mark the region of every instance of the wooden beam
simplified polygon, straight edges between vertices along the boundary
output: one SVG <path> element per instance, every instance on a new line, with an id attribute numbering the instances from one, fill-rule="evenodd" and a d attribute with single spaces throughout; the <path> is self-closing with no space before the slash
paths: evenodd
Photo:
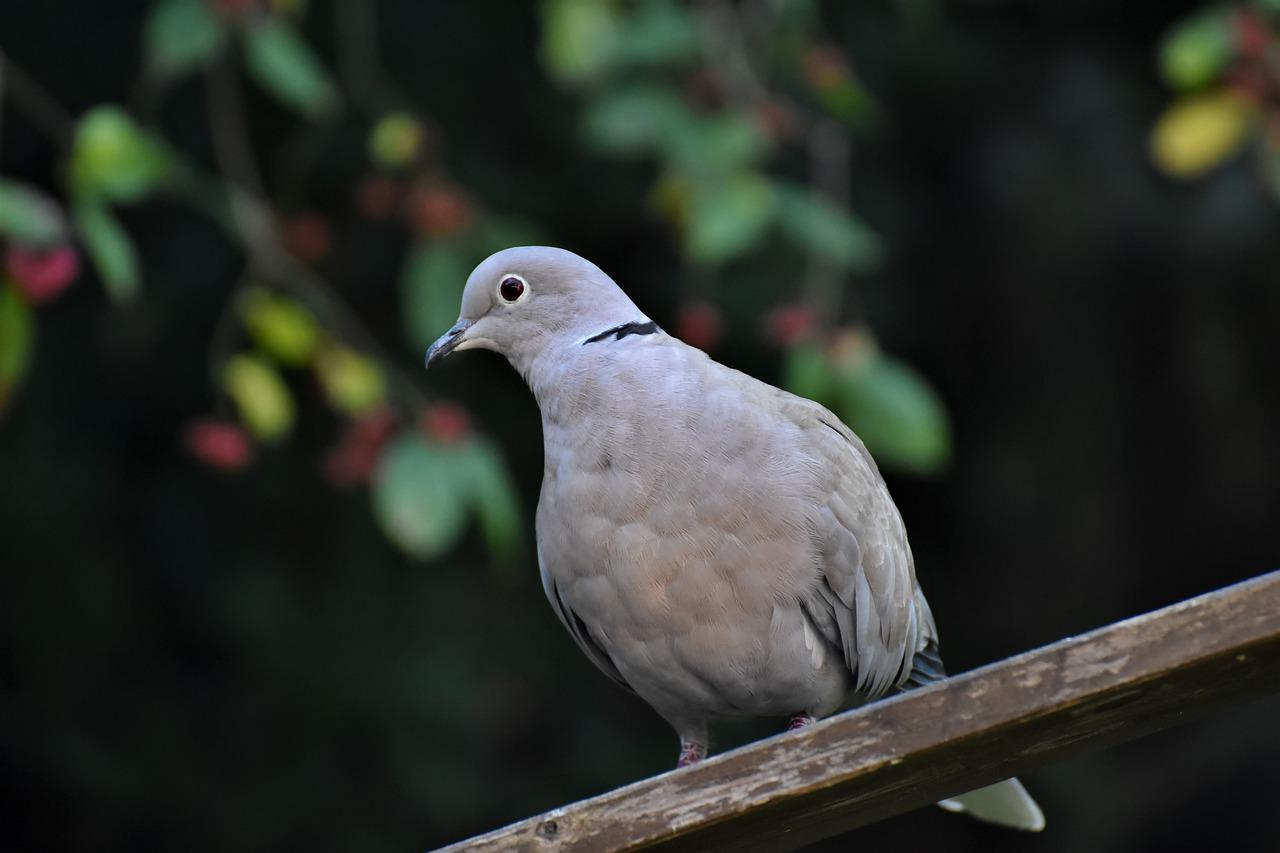
<path id="1" fill-rule="evenodd" d="M 1280 691 L 1280 575 L 1279 571 L 1060 642 L 828 719 L 806 729 L 776 736 L 715 757 L 691 768 L 670 772 L 540 815 L 445 849 L 474 851 L 787 850 L 955 795 L 1081 751 L 1131 740 L 1224 707 Z"/>

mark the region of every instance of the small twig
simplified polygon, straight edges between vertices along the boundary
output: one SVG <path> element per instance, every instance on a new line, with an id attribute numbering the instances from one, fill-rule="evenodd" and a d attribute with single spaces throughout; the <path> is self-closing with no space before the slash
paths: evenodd
<path id="1" fill-rule="evenodd" d="M 4 100 L 5 76 L 6 66 L 3 60 L 3 54 L 0 52 L 0 154 L 3 150 L 3 120 L 4 112 L 3 108 Z"/>
<path id="2" fill-rule="evenodd" d="M 833 119 L 823 117 L 810 128 L 807 137 L 811 187 L 814 193 L 827 198 L 842 209 L 848 209 L 850 192 L 852 143 L 846 130 Z M 842 290 L 840 269 L 819 253 L 811 251 L 807 254 L 804 290 L 804 301 L 818 324 L 828 325 L 839 317 Z"/>
<path id="3" fill-rule="evenodd" d="M 0 50 L 0 69 L 5 81 L 5 95 L 36 127 L 53 141 L 64 153 L 70 150 L 75 130 L 75 120 L 41 85 L 36 82 Z"/>
<path id="4" fill-rule="evenodd" d="M 250 141 L 243 98 L 233 71 L 223 58 L 209 64 L 205 70 L 210 128 L 216 158 L 220 167 L 228 179 L 256 196 L 263 196 L 263 186 Z"/>
<path id="5" fill-rule="evenodd" d="M 338 0 L 334 3 L 335 31 L 340 76 L 353 102 L 360 103 L 371 93 L 381 76 L 377 39 L 376 6 L 366 0 Z"/>
<path id="6" fill-rule="evenodd" d="M 770 92 L 754 69 L 748 53 L 741 23 L 733 6 L 725 0 L 705 0 L 701 3 L 700 28 L 700 42 L 705 64 L 732 100 L 744 105 L 756 105 L 770 100 Z"/>

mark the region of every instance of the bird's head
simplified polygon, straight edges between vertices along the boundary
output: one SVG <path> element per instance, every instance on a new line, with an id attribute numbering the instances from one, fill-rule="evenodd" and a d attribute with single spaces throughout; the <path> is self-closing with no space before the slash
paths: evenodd
<path id="1" fill-rule="evenodd" d="M 599 267 L 573 253 L 556 247 L 514 247 L 492 254 L 472 271 L 464 289 L 459 320 L 426 350 L 425 362 L 427 367 L 455 351 L 478 348 L 502 353 L 522 374 L 547 347 L 572 345 L 598 332 L 623 323 L 648 320 L 619 288 Z"/>

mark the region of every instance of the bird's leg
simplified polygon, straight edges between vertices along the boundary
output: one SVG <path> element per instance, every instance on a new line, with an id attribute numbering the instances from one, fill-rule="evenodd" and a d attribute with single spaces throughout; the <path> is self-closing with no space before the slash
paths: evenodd
<path id="1" fill-rule="evenodd" d="M 682 739 L 681 744 L 681 749 L 676 767 L 679 768 L 690 766 L 704 759 L 707 751 L 705 746 L 699 743 Z"/>
<path id="2" fill-rule="evenodd" d="M 810 714 L 804 713 L 795 713 L 790 718 L 786 730 L 791 731 L 805 728 L 814 723 L 816 718 Z"/>

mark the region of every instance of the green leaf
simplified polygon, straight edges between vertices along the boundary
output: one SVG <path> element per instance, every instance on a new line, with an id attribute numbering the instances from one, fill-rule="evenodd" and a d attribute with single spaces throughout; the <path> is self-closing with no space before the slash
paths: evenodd
<path id="1" fill-rule="evenodd" d="M 430 442 L 417 435 L 409 435 L 396 440 L 381 456 L 372 482 L 372 497 L 375 517 L 386 535 L 409 555 L 424 560 L 438 556 L 454 543 L 465 527 L 469 494 L 464 476 L 466 467 L 461 464 L 457 453 Z"/>
<path id="2" fill-rule="evenodd" d="M 242 422 L 259 439 L 269 442 L 277 441 L 289 433 L 292 428 L 295 416 L 292 395 L 279 373 L 261 357 L 245 354 L 238 354 L 229 359 L 223 370 L 223 386 L 236 405 Z"/>
<path id="3" fill-rule="evenodd" d="M 608 68 L 617 57 L 616 49 L 621 23 L 618 18 L 615 3 L 610 0 L 549 0 L 543 4 L 543 34 L 541 53 L 543 61 L 552 75 L 566 82 L 582 82 L 595 77 Z"/>
<path id="4" fill-rule="evenodd" d="M 203 0 L 163 0 L 151 9 L 143 31 L 144 49 L 149 66 L 161 74 L 174 75 L 185 72 L 203 63 L 218 52 L 224 43 L 226 34 L 224 24 L 213 11 L 212 4 Z"/>
<path id="5" fill-rule="evenodd" d="M 471 504 L 478 520 L 481 532 L 490 550 L 499 562 L 509 562 L 515 555 L 521 542 L 523 529 L 523 513 L 516 491 L 500 454 L 487 442 L 471 441 L 463 453 Z"/>
<path id="6" fill-rule="evenodd" d="M 587 109 L 584 119 L 584 130 L 589 142 L 601 152 L 616 155 L 632 155 L 651 151 L 666 143 L 673 135 L 684 134 L 684 128 L 692 123 L 692 116 L 683 101 L 667 88 L 656 86 L 643 86 L 610 91 L 595 99 Z"/>
<path id="7" fill-rule="evenodd" d="M 1233 56 L 1234 44 L 1231 22 L 1225 9 L 1215 8 L 1183 20 L 1166 35 L 1161 43 L 1159 55 L 1160 68 L 1167 83 L 1176 89 L 1194 89 L 1205 85 L 1214 80 L 1224 69 Z"/>
<path id="8" fill-rule="evenodd" d="M 246 33 L 246 60 L 248 71 L 262 87 L 284 103 L 294 108 L 311 118 L 317 118 L 333 110 L 338 102 L 337 91 L 323 65 L 300 34 L 290 25 L 279 18 L 266 17 L 252 25 Z"/>
<path id="9" fill-rule="evenodd" d="M 412 347 L 424 348 L 447 330 L 457 318 L 468 271 L 460 253 L 450 244 L 439 242 L 421 243 L 412 250 L 401 275 L 401 301 L 407 339 Z"/>
<path id="10" fill-rule="evenodd" d="M 0 415 L 5 411 L 14 393 L 26 374 L 30 364 L 35 334 L 35 323 L 29 306 L 19 295 L 12 285 L 3 282 L 0 286 Z"/>
<path id="11" fill-rule="evenodd" d="M 96 199 L 87 196 L 76 200 L 72 210 L 74 221 L 92 262 L 109 295 L 118 301 L 130 300 L 136 296 L 140 279 L 138 256 L 133 242 L 108 207 Z"/>
<path id="12" fill-rule="evenodd" d="M 376 361 L 343 345 L 331 344 L 320 350 L 316 359 L 315 370 L 328 401 L 335 410 L 356 418 L 383 404 L 387 396 L 387 385 L 384 373 Z"/>
<path id="13" fill-rule="evenodd" d="M 314 355 L 320 338 L 320 330 L 313 313 L 295 299 L 275 294 L 261 288 L 253 288 L 246 293 L 240 307 L 245 328 L 258 347 L 277 361 L 290 366 L 300 366 L 309 363 Z"/>
<path id="14" fill-rule="evenodd" d="M 131 202 L 139 200 L 162 184 L 170 176 L 174 163 L 172 155 L 163 143 L 138 127 L 127 112 L 115 105 L 99 105 L 84 114 L 77 125 L 69 169 L 73 187 L 81 193 L 99 195 L 116 202 Z"/>
<path id="15" fill-rule="evenodd" d="M 737 172 L 758 162 L 768 149 L 768 140 L 759 125 L 742 112 L 726 111 L 697 121 L 685 121 L 665 128 L 664 137 L 665 149 L 675 168 L 690 178 L 712 179 Z"/>
<path id="16" fill-rule="evenodd" d="M 800 246 L 821 256 L 847 270 L 855 272 L 867 272 L 877 267 L 882 257 L 881 241 L 862 221 L 829 200 L 799 186 L 784 184 L 779 187 L 779 222 L 786 236 Z"/>
<path id="17" fill-rule="evenodd" d="M 697 186 L 689 207 L 684 237 L 685 249 L 694 260 L 709 264 L 722 263 L 746 252 L 761 235 L 770 223 L 776 211 L 776 197 L 771 184 L 758 174 L 744 173 L 726 181 Z"/>
<path id="18" fill-rule="evenodd" d="M 41 247 L 58 243 L 65 239 L 66 229 L 65 218 L 57 203 L 43 193 L 22 183 L 0 178 L 0 236 L 8 237 L 20 242 Z"/>
<path id="19" fill-rule="evenodd" d="M 831 86 L 822 89 L 816 93 L 818 100 L 827 112 L 853 128 L 861 128 L 866 126 L 876 117 L 876 103 L 867 90 L 859 81 L 853 78 L 846 78 Z"/>
<path id="20" fill-rule="evenodd" d="M 682 63 L 696 58 L 699 54 L 699 41 L 696 22 L 691 11 L 670 0 L 649 0 L 638 6 L 618 33 L 617 56 L 624 61 L 647 65 L 666 65 Z"/>
<path id="21" fill-rule="evenodd" d="M 930 384 L 912 368 L 893 358 L 879 354 L 874 357 L 859 361 L 857 367 L 841 372 L 837 412 L 862 439 L 880 465 L 918 474 L 928 474 L 938 470 L 949 461 L 951 447 L 950 428 L 944 405 Z"/>
<path id="22" fill-rule="evenodd" d="M 793 347 L 787 351 L 783 366 L 783 386 L 789 391 L 799 396 L 818 401 L 828 399 L 836 379 L 835 374 L 826 356 L 820 347 L 810 342 Z"/>

